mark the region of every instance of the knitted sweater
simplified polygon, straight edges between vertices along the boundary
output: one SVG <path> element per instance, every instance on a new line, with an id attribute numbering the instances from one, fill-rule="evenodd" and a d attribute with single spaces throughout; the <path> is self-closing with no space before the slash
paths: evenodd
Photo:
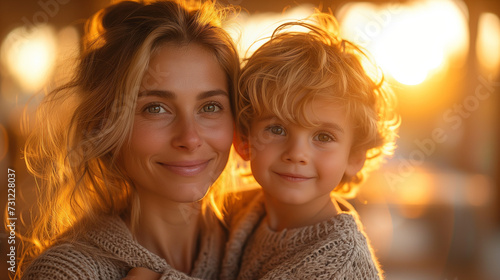
<path id="1" fill-rule="evenodd" d="M 58 244 L 44 252 L 31 263 L 23 274 L 22 279 L 50 279 L 59 280 L 103 279 L 107 280 L 124 278 L 130 269 L 136 267 L 144 267 L 162 274 L 161 279 L 193 279 L 197 278 L 210 279 L 215 279 L 219 273 L 220 262 L 225 239 L 225 235 L 221 226 L 214 226 L 201 233 L 200 250 L 190 276 L 174 269 L 162 258 L 149 251 L 134 240 L 125 223 L 118 217 L 103 218 L 100 223 L 86 232 L 84 236 L 75 241 Z"/>
<path id="2" fill-rule="evenodd" d="M 268 227 L 265 217 L 265 210 L 262 193 L 259 193 L 250 203 L 232 218 L 230 222 L 231 230 L 222 266 L 221 279 L 225 280 L 230 279 L 381 279 L 383 276 L 371 251 L 365 236 L 358 226 L 359 221 L 356 217 L 356 213 L 341 213 L 330 219 L 313 225 L 300 228 L 286 229 L 276 232 Z"/>

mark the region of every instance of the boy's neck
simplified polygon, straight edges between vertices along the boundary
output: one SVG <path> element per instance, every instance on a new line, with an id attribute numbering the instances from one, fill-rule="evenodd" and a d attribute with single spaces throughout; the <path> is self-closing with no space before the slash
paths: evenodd
<path id="1" fill-rule="evenodd" d="M 298 228 L 313 225 L 332 218 L 341 212 L 341 211 L 336 201 L 329 196 L 325 197 L 321 197 L 317 199 L 301 205 L 283 203 L 267 194 L 264 191 L 264 198 L 267 215 L 267 221 L 270 228 L 275 231 L 279 231 L 285 229 Z"/>

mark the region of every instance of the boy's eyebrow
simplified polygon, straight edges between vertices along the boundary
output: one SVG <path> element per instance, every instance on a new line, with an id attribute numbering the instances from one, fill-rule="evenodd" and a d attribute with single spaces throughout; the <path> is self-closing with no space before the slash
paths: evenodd
<path id="1" fill-rule="evenodd" d="M 147 91 L 143 91 L 139 93 L 139 98 L 141 97 L 154 96 L 167 99 L 176 99 L 177 95 L 174 93 L 170 91 L 158 90 L 151 90 Z M 197 95 L 196 100 L 200 100 L 211 97 L 220 95 L 229 96 L 229 94 L 224 90 L 218 89 L 216 90 L 211 90 L 203 92 Z"/>
<path id="2" fill-rule="evenodd" d="M 275 119 L 279 120 L 280 119 L 273 115 L 264 115 L 264 116 L 256 118 L 259 121 L 266 121 Z"/>
<path id="3" fill-rule="evenodd" d="M 344 129 L 339 125 L 335 123 L 327 122 L 325 123 L 320 123 L 321 128 L 322 127 L 331 129 L 341 133 L 344 133 Z"/>

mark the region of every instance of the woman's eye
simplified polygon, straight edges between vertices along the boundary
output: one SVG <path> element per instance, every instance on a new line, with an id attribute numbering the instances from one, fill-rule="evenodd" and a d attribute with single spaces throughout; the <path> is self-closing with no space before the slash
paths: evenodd
<path id="1" fill-rule="evenodd" d="M 279 126 L 272 126 L 268 128 L 269 131 L 274 134 L 279 135 L 285 135 L 285 131 L 283 127 Z"/>
<path id="2" fill-rule="evenodd" d="M 323 142 L 327 142 L 334 141 L 334 138 L 330 135 L 325 133 L 321 133 L 319 134 L 315 137 L 317 141 Z"/>
<path id="3" fill-rule="evenodd" d="M 209 103 L 211 104 L 204 105 L 202 108 L 202 111 L 206 113 L 212 113 L 217 112 L 221 110 L 221 106 L 217 104 L 213 103 Z"/>
<path id="4" fill-rule="evenodd" d="M 219 106 L 217 106 L 213 104 L 210 104 L 203 107 L 203 109 L 204 112 L 215 112 L 221 109 L 217 107 Z"/>
<path id="5" fill-rule="evenodd" d="M 144 110 L 148 113 L 155 114 L 165 113 L 166 111 L 162 106 L 158 105 L 151 105 L 153 106 L 149 106 Z"/>

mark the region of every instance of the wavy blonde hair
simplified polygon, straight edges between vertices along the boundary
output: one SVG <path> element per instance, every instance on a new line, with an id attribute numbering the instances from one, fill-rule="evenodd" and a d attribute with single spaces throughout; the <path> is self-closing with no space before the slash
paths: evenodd
<path id="1" fill-rule="evenodd" d="M 354 196 L 358 186 L 370 170 L 377 168 L 384 157 L 393 154 L 399 123 L 399 116 L 394 112 L 396 104 L 394 95 L 387 86 L 380 71 L 371 61 L 366 53 L 354 44 L 340 37 L 338 25 L 334 17 L 325 13 L 317 13 L 306 20 L 284 23 L 276 29 L 270 39 L 254 52 L 243 67 L 239 83 L 239 93 L 235 99 L 237 133 L 244 142 L 249 133 L 251 120 L 269 111 L 282 121 L 309 127 L 316 125 L 306 116 L 305 111 L 315 99 L 320 97 L 345 104 L 347 113 L 355 127 L 355 133 L 352 151 L 366 151 L 367 159 L 362 170 L 350 178 L 344 177 L 334 191 L 347 197 Z"/>
<path id="2" fill-rule="evenodd" d="M 29 260 L 65 236 L 72 238 L 83 232 L 88 225 L 98 220 L 104 215 L 129 215 L 133 226 L 138 220 L 138 198 L 132 184 L 117 163 L 118 153 L 131 134 L 138 91 L 152 55 L 166 42 L 181 44 L 195 43 L 203 46 L 212 52 L 226 75 L 231 97 L 235 95 L 240 64 L 236 49 L 231 38 L 221 27 L 221 21 L 228 10 L 217 6 L 211 1 L 192 7 L 179 1 L 136 2 L 124 1 L 112 5 L 100 11 L 87 22 L 82 51 L 76 73 L 71 82 L 49 93 L 39 107 L 36 116 L 37 123 L 28 138 L 23 152 L 28 169 L 38 180 L 38 203 L 34 210 L 33 226 L 28 234 L 22 260 Z M 203 200 L 204 210 L 208 208 L 221 216 L 222 185 L 219 177 Z"/>

